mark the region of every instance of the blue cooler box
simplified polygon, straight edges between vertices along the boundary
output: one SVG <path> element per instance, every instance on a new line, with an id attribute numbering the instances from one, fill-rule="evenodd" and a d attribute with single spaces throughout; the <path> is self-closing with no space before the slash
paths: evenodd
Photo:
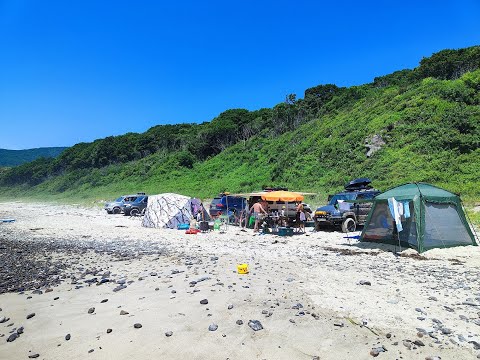
<path id="1" fill-rule="evenodd" d="M 278 230 L 278 235 L 281 236 L 292 236 L 293 234 L 293 228 L 281 227 L 279 227 Z"/>

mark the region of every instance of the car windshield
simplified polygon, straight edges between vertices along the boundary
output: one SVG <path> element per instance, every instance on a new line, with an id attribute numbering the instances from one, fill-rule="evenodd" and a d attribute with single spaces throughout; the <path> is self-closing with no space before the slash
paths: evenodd
<path id="1" fill-rule="evenodd" d="M 337 194 L 332 197 L 329 203 L 329 205 L 335 205 L 338 201 L 339 200 L 353 200 L 356 198 L 356 194 L 354 193 L 350 193 L 352 194 Z"/>
<path id="2" fill-rule="evenodd" d="M 116 199 L 115 202 L 122 202 L 123 201 L 123 197 L 120 197 Z"/>

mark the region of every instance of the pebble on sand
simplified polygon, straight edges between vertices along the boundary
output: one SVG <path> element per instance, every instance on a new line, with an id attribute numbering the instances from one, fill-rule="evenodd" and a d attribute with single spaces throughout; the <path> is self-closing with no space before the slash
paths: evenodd
<path id="1" fill-rule="evenodd" d="M 208 300 L 206 299 L 202 299 L 200 302 L 200 304 L 204 305 L 208 304 Z"/>
<path id="2" fill-rule="evenodd" d="M 212 324 L 210 325 L 209 326 L 209 331 L 216 331 L 218 329 L 218 325 L 216 324 Z"/>
<path id="3" fill-rule="evenodd" d="M 134 329 L 135 328 L 137 329 L 142 328 L 142 324 L 138 323 L 135 323 L 134 325 Z"/>
<path id="4" fill-rule="evenodd" d="M 106 332 L 107 332 L 107 334 L 111 333 L 113 330 L 110 328 L 108 328 Z"/>
<path id="5" fill-rule="evenodd" d="M 71 334 L 67 334 L 65 337 L 65 340 L 68 341 L 71 339 Z"/>
<path id="6" fill-rule="evenodd" d="M 90 309 L 89 307 L 88 314 L 90 314 L 94 313 L 95 309 L 95 307 L 91 307 Z"/>
<path id="7" fill-rule="evenodd" d="M 38 358 L 40 355 L 37 353 L 34 354 L 30 355 L 29 354 L 28 358 L 33 358 L 31 359 L 35 358 Z"/>
<path id="8" fill-rule="evenodd" d="M 16 340 L 19 336 L 16 332 L 14 333 L 13 333 L 7 338 L 7 342 L 12 342 Z"/>
<path id="9" fill-rule="evenodd" d="M 257 331 L 262 330 L 263 328 L 262 324 L 257 320 L 249 320 L 248 325 L 252 330 Z"/>
<path id="10" fill-rule="evenodd" d="M 173 334 L 173 332 L 171 331 L 167 331 L 165 334 L 166 337 L 171 337 Z"/>
<path id="11" fill-rule="evenodd" d="M 29 319 L 35 316 L 35 313 L 30 313 L 32 314 L 28 314 L 26 317 L 26 319 Z"/>

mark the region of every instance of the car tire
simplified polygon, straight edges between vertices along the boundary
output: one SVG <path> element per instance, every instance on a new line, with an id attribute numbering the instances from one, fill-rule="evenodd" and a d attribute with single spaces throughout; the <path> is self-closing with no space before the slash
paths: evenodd
<path id="1" fill-rule="evenodd" d="M 132 209 L 131 209 L 129 213 L 131 217 L 132 216 L 138 216 L 140 213 L 139 209 L 135 208 L 134 208 Z"/>
<path id="2" fill-rule="evenodd" d="M 118 207 L 114 207 L 112 212 L 114 213 L 112 214 L 119 214 L 121 213 L 121 209 Z"/>
<path id="3" fill-rule="evenodd" d="M 341 229 L 342 227 L 342 232 L 346 233 L 350 232 L 354 232 L 356 229 L 356 223 L 354 219 L 352 218 L 347 218 L 342 222 Z"/>

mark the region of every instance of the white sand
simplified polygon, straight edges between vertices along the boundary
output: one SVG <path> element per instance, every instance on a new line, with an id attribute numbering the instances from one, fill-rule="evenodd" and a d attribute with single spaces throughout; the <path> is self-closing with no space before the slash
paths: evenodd
<path id="1" fill-rule="evenodd" d="M 242 231 L 232 225 L 225 234 L 211 232 L 206 234 L 186 235 L 184 231 L 141 228 L 141 219 L 107 214 L 102 210 L 69 206 L 17 203 L 0 203 L 0 218 L 15 218 L 15 223 L 0 225 L 0 239 L 18 234 L 25 234 L 25 241 L 48 239 L 55 241 L 70 240 L 102 244 L 126 240 L 135 248 L 162 245 L 168 250 L 168 255 L 149 254 L 122 261 L 114 257 L 89 251 L 83 255 L 51 254 L 58 259 L 68 257 L 73 267 L 65 272 L 79 279 L 76 285 L 69 280 L 41 295 L 10 293 L 0 295 L 0 315 L 12 318 L 0 326 L 0 359 L 23 359 L 37 352 L 42 359 L 288 359 L 367 359 L 371 349 L 382 345 L 389 351 L 379 354 L 378 358 L 424 359 L 428 356 L 440 356 L 444 359 L 474 359 L 478 352 L 470 341 L 480 342 L 480 307 L 461 304 L 467 302 L 480 305 L 480 286 L 478 282 L 480 249 L 473 246 L 430 251 L 423 254 L 428 260 L 394 256 L 388 247 L 348 240 L 339 232 L 313 232 L 307 227 L 307 234 L 285 238 L 271 235 L 254 236 L 252 230 Z M 89 286 L 82 281 L 95 277 L 88 274 L 81 280 L 82 267 L 111 271 L 110 283 Z M 121 291 L 113 293 L 114 281 L 124 277 L 134 281 Z M 12 343 L 5 342 L 11 330 L 20 326 L 26 327 L 24 333 Z M 246 325 L 249 319 L 260 320 L 265 330 L 255 332 Z M 235 270 L 238 263 L 248 263 L 251 271 L 248 275 L 238 275 Z M 439 319 L 452 333 L 444 334 L 434 327 L 433 319 Z M 403 343 L 420 339 L 426 346 L 414 346 L 409 350 Z M 417 337 L 418 329 L 424 329 L 436 337 Z M 190 288 L 189 282 L 206 276 L 210 278 Z M 216 332 L 207 331 L 212 322 L 219 326 Z M 297 303 L 304 305 L 299 311 L 291 308 Z M 133 329 L 133 323 L 142 323 L 142 329 Z M 199 300 L 207 298 L 209 305 L 200 305 Z M 358 284 L 361 280 L 370 281 L 371 286 Z M 90 307 L 96 307 L 93 314 L 86 313 Z M 174 336 L 166 337 L 166 331 L 172 331 Z M 118 315 L 123 308 L 129 315 Z M 271 316 L 262 315 L 262 311 L 272 312 Z M 26 314 L 37 314 L 27 321 Z M 236 325 L 238 318 L 244 321 L 243 325 Z M 305 316 L 295 316 L 303 309 Z M 64 340 L 69 332 L 71 340 Z M 405 254 L 416 253 L 406 249 Z M 114 330 L 106 334 L 107 327 Z"/>

